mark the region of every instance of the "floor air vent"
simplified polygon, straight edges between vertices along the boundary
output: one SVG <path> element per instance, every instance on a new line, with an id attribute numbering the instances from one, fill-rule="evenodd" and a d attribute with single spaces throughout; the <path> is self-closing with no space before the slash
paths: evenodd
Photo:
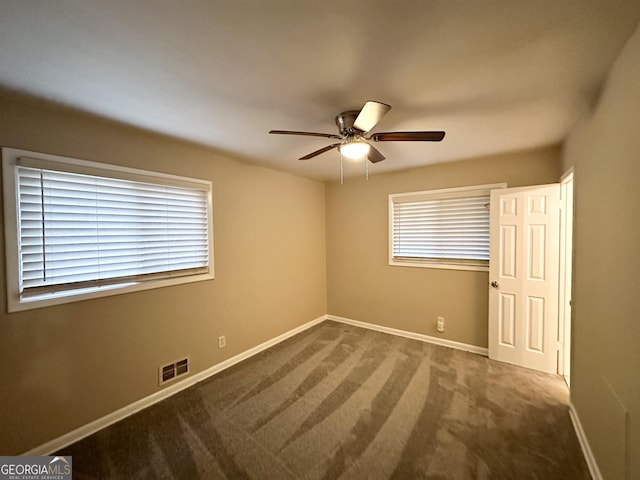
<path id="1" fill-rule="evenodd" d="M 159 385 L 162 385 L 173 380 L 178 377 L 185 375 L 189 373 L 189 358 L 185 358 L 163 366 L 159 367 Z"/>

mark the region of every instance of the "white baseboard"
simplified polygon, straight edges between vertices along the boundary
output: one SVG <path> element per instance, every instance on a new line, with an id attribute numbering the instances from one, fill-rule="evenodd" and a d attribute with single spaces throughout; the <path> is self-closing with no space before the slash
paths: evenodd
<path id="1" fill-rule="evenodd" d="M 30 450 L 22 454 L 28 456 L 48 455 L 82 439 L 96 432 L 144 409 L 202 381 L 215 374 L 265 350 L 293 336 L 326 320 L 328 316 L 324 315 L 315 319 L 241 353 L 202 371 L 188 377 L 163 389 L 65 434 Z"/>
<path id="2" fill-rule="evenodd" d="M 572 423 L 581 447 L 592 478 L 594 480 L 603 480 L 603 479 L 585 433 L 582 426 L 577 412 L 573 404 L 569 403 L 569 412 Z"/>
<path id="3" fill-rule="evenodd" d="M 426 335 L 373 324 L 350 319 L 333 315 L 327 315 L 327 319 L 368 329 L 390 334 L 404 337 L 438 345 L 466 351 L 486 356 L 488 356 L 488 349 L 486 348 Z"/>

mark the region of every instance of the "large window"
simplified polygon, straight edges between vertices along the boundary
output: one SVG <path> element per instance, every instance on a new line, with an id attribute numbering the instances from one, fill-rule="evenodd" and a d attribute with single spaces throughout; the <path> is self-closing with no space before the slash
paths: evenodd
<path id="1" fill-rule="evenodd" d="M 479 186 L 397 194 L 389 195 L 390 236 L 390 265 L 396 265 L 489 271 L 489 205 L 491 189 L 505 187 L 505 184 Z"/>
<path id="2" fill-rule="evenodd" d="M 145 289 L 213 278 L 212 233 L 212 193 L 211 182 L 5 148 L 3 154 L 8 303 L 11 311 L 136 290 Z"/>

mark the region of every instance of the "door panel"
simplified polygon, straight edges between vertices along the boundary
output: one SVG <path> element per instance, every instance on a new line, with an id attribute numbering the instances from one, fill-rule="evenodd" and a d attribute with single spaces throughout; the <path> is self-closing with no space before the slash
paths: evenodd
<path id="1" fill-rule="evenodd" d="M 500 294 L 500 336 L 499 334 L 501 345 L 509 347 L 515 347 L 515 296 L 510 294 Z"/>
<path id="2" fill-rule="evenodd" d="M 544 298 L 527 296 L 527 303 L 526 325 L 527 337 L 527 341 L 526 343 L 528 351 L 542 353 L 544 349 Z"/>
<path id="3" fill-rule="evenodd" d="M 528 280 L 533 281 L 545 281 L 545 246 L 546 232 L 545 225 L 528 225 L 529 233 L 528 251 L 526 252 L 528 271 Z"/>
<path id="4" fill-rule="evenodd" d="M 500 268 L 501 276 L 504 277 L 515 278 L 516 245 L 516 228 L 512 225 L 506 225 L 499 227 L 501 228 L 500 241 L 501 248 L 500 253 Z"/>
<path id="5" fill-rule="evenodd" d="M 551 373 L 557 373 L 558 275 L 559 223 L 559 184 L 541 186 L 494 190 L 491 195 L 491 234 L 489 305 L 489 354 L 490 358 Z"/>

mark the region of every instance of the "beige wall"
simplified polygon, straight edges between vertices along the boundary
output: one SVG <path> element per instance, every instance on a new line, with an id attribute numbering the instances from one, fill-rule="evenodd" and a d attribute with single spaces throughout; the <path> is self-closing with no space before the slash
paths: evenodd
<path id="1" fill-rule="evenodd" d="M 603 476 L 606 480 L 640 479 L 640 295 L 637 282 L 640 261 L 640 28 L 635 33 L 612 68 L 603 92 L 594 112 L 572 133 L 565 145 L 564 166 L 575 168 L 575 211 L 573 307 L 573 351 L 571 396 Z"/>
<path id="2" fill-rule="evenodd" d="M 0 260 L 2 275 L 0 327 L 0 386 L 0 454 L 18 454 L 34 447 L 157 391 L 157 367 L 189 354 L 195 373 L 326 313 L 325 228 L 325 188 L 324 184 L 231 160 L 206 149 L 77 114 L 55 111 L 43 106 L 3 99 L 0 103 L 0 145 L 212 180 L 214 187 L 215 280 L 121 295 L 7 315 L 4 282 L 4 256 Z M 217 349 L 217 336 L 226 334 L 227 348 Z"/>
<path id="3" fill-rule="evenodd" d="M 560 149 L 554 147 L 543 149 L 449 163 L 394 173 L 371 176 L 367 183 L 362 177 L 349 178 L 343 186 L 336 182 L 327 185 L 327 257 L 328 313 L 352 319 L 483 347 L 487 347 L 488 295 L 487 290 L 488 272 L 479 272 L 392 266 L 388 266 L 388 194 L 503 182 L 513 187 L 557 182 L 560 174 Z M 445 334 L 438 334 L 434 324 L 438 315 L 445 317 Z"/>

